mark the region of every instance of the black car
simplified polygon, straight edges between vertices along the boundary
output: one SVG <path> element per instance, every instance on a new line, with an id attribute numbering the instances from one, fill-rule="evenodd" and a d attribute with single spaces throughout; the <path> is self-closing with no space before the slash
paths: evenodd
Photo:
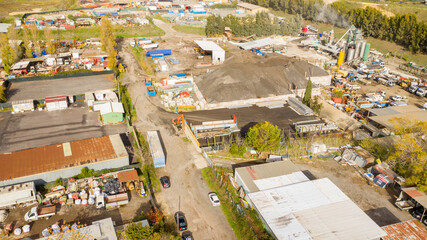
<path id="1" fill-rule="evenodd" d="M 180 231 L 184 231 L 187 230 L 188 226 L 187 227 L 187 222 L 185 216 L 182 212 L 176 212 L 175 215 L 175 221 L 178 226 L 178 227 Z"/>
<path id="2" fill-rule="evenodd" d="M 187 231 L 182 234 L 182 239 L 185 240 L 194 240 L 194 239 L 191 232 Z"/>
<path id="3" fill-rule="evenodd" d="M 164 176 L 160 178 L 160 181 L 164 189 L 165 188 L 169 188 L 170 186 L 170 182 L 169 177 L 165 176 Z"/>
<path id="4" fill-rule="evenodd" d="M 422 215 L 424 211 L 424 208 L 420 207 L 422 208 L 417 208 L 412 210 L 411 215 L 415 218 L 419 220 L 420 220 Z"/>
<path id="5" fill-rule="evenodd" d="M 122 58 L 118 55 L 116 55 L 116 59 L 119 60 Z"/>

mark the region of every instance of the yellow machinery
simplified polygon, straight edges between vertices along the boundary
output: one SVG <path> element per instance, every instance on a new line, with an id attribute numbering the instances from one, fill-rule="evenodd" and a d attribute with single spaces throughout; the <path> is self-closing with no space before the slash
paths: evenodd
<path id="1" fill-rule="evenodd" d="M 344 57 L 345 53 L 342 49 L 339 54 L 338 60 L 337 62 L 337 66 L 340 67 L 341 67 L 344 61 Z"/>
<path id="2" fill-rule="evenodd" d="M 123 73 L 124 71 L 125 73 L 125 69 L 124 66 L 120 63 L 118 67 L 119 72 Z"/>
<path id="3" fill-rule="evenodd" d="M 135 189 L 137 186 L 138 185 L 134 185 L 136 184 L 132 181 L 133 182 L 127 182 L 126 185 L 127 189 L 131 191 Z"/>

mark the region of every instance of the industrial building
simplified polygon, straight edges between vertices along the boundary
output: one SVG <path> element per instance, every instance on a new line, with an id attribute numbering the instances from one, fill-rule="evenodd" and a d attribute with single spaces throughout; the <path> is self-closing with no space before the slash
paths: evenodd
<path id="1" fill-rule="evenodd" d="M 118 123 L 122 122 L 124 118 L 123 115 L 125 111 L 124 112 L 123 104 L 120 102 L 108 102 L 101 105 L 100 106 L 100 114 L 102 118 L 103 123 L 107 123 L 111 124 Z"/>
<path id="2" fill-rule="evenodd" d="M 297 183 L 251 193 L 247 194 L 256 211 L 257 211 L 268 230 L 273 234 L 276 239 L 288 239 L 301 240 L 311 239 L 322 240 L 326 239 L 343 240 L 351 239 L 354 240 L 378 240 L 387 234 L 334 184 L 326 178 L 309 181 L 305 181 Z"/>
<path id="3" fill-rule="evenodd" d="M 202 51 L 206 54 L 210 54 L 212 57 L 212 62 L 214 65 L 223 63 L 225 59 L 225 50 L 223 49 L 215 43 L 211 41 L 204 41 L 196 40 L 194 41 Z"/>
<path id="4" fill-rule="evenodd" d="M 286 160 L 269 163 L 237 168 L 235 170 L 235 179 L 236 183 L 244 189 L 246 193 L 256 192 L 267 189 L 274 188 L 278 186 L 283 186 L 300 182 L 309 181 L 309 179 L 289 160 Z"/>
<path id="5" fill-rule="evenodd" d="M 237 6 L 238 10 L 243 10 L 245 13 L 250 14 L 255 14 L 259 12 L 266 12 L 270 11 L 266 8 L 256 5 L 244 2 L 240 2 L 242 3 L 238 3 Z"/>
<path id="6" fill-rule="evenodd" d="M 291 97 L 303 97 L 309 78 L 313 82 L 312 95 L 320 95 L 320 85 L 329 85 L 331 81 L 330 75 L 325 71 L 304 61 L 300 61 L 284 57 L 279 55 L 263 57 L 254 55 L 242 61 L 237 57 L 232 58 L 223 66 L 196 78 L 196 84 L 194 91 L 199 99 L 199 104 L 201 109 L 216 109 L 251 105 L 268 102 L 279 102 L 284 103 Z"/>
<path id="7" fill-rule="evenodd" d="M 385 128 L 393 132 L 396 122 L 391 121 L 395 118 L 406 118 L 412 121 L 425 121 L 427 118 L 427 111 L 422 110 L 418 107 L 411 105 L 406 106 L 393 106 L 385 108 L 377 108 L 369 110 L 371 115 L 368 118 L 370 123 L 376 127 L 381 129 Z"/>
<path id="8" fill-rule="evenodd" d="M 68 178 L 76 175 L 80 173 L 83 167 L 96 170 L 101 170 L 107 168 L 117 168 L 129 165 L 129 156 L 125 147 L 119 135 L 106 136 L 77 141 L 24 150 L 0 155 L 0 186 L 3 186 L 22 183 L 30 181 L 34 181 L 36 185 L 54 181 L 59 178 Z"/>
<path id="9" fill-rule="evenodd" d="M 11 207 L 19 204 L 32 203 L 37 201 L 36 195 L 36 191 L 34 182 L 26 182 L 24 183 L 0 187 L 0 209 L 3 208 Z"/>

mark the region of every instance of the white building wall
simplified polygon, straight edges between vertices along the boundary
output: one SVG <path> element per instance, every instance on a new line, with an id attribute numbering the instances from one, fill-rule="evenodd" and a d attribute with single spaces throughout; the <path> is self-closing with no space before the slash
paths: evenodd
<path id="1" fill-rule="evenodd" d="M 120 158 L 105 161 L 92 163 L 90 164 L 77 166 L 75 167 L 62 169 L 60 170 L 42 173 L 13 179 L 2 181 L 0 181 L 0 187 L 10 185 L 22 183 L 32 181 L 34 181 L 36 185 L 40 185 L 44 184 L 48 182 L 52 182 L 59 178 L 69 178 L 76 175 L 81 173 L 81 168 L 85 167 L 96 170 L 100 170 L 108 168 L 118 168 L 123 167 L 129 165 L 129 157 L 128 156 Z"/>
<path id="2" fill-rule="evenodd" d="M 329 75 L 327 76 L 322 76 L 314 77 L 310 77 L 313 84 L 316 84 L 324 86 L 330 86 L 331 84 L 331 76 Z"/>
<path id="3" fill-rule="evenodd" d="M 222 64 L 224 62 L 225 58 L 225 51 L 213 51 L 212 54 L 212 63 L 216 65 L 217 64 Z"/>

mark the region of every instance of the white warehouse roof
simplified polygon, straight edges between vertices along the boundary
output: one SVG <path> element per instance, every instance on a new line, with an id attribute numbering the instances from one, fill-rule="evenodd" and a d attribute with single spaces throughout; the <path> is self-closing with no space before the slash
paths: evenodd
<path id="1" fill-rule="evenodd" d="M 99 107 L 100 111 L 101 116 L 102 115 L 113 112 L 124 113 L 124 109 L 122 103 L 118 102 L 108 102 L 103 104 Z"/>
<path id="2" fill-rule="evenodd" d="M 260 39 L 244 43 L 235 43 L 235 45 L 237 45 L 241 47 L 241 48 L 245 50 L 249 50 L 255 48 L 261 48 L 270 45 L 276 44 L 276 40 L 275 40 L 271 38 L 262 38 L 264 39 Z"/>
<path id="3" fill-rule="evenodd" d="M 379 239 L 381 236 L 385 236 L 385 232 L 359 208 L 335 185 L 328 178 L 318 179 L 318 180 L 302 182 L 272 189 L 247 194 L 250 200 L 277 239 L 296 240 L 322 240 L 331 239 L 338 240 L 342 239 L 363 240 Z"/>
<path id="4" fill-rule="evenodd" d="M 202 49 L 206 51 L 216 51 L 225 52 L 224 49 L 223 49 L 215 43 L 211 41 L 207 41 L 195 40 L 193 41 Z"/>

